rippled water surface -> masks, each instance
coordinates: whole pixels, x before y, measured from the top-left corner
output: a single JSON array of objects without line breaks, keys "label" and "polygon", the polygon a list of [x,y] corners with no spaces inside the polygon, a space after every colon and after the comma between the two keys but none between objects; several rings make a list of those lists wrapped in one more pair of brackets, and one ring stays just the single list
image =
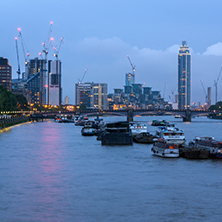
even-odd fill
[{"label": "rippled water surface", "polygon": [[[72,124],[56,123],[52,121],[37,122],[14,127],[7,131],[0,134],[0,221],[14,221],[18,222],[47,221],[104,222],[109,221],[122,222],[169,221],[221,221],[222,203],[222,160],[189,160],[181,158],[171,159],[165,159],[151,155],[151,145],[139,144],[135,143],[131,146],[101,146],[101,142],[94,137],[83,137],[80,133],[81,128]],[[191,140],[196,136],[213,136],[217,139],[222,140],[222,121],[209,119],[202,117],[192,119],[192,123],[184,123],[179,119],[171,117],[136,117],[135,121],[144,121],[149,127],[149,131],[153,132],[157,128],[150,126],[152,119],[166,119],[176,124],[177,127],[184,130],[187,141]],[[104,121],[125,120],[124,118],[105,117]]]}]

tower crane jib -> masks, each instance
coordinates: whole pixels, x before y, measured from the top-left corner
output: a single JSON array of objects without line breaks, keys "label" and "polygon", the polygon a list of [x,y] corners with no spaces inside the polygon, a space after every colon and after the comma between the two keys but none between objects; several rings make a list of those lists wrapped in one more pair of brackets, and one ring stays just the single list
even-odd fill
[{"label": "tower crane jib", "polygon": [[135,65],[133,65],[130,59],[129,55],[127,55],[127,57],[129,61],[132,68],[132,74],[134,75],[135,70],[136,72]]}]

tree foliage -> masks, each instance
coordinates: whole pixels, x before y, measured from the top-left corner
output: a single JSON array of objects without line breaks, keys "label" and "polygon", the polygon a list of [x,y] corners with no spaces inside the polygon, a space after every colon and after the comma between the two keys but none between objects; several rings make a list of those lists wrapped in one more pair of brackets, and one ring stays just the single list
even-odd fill
[{"label": "tree foliage", "polygon": [[220,101],[215,104],[216,105],[211,105],[209,109],[212,110],[222,110],[222,101]]},{"label": "tree foliage", "polygon": [[28,110],[28,103],[26,98],[22,95],[16,94],[16,95],[14,94],[2,85],[0,85],[0,111],[11,111],[24,110]]},{"label": "tree foliage", "polygon": [[17,100],[15,95],[2,85],[0,85],[0,111],[12,111],[17,110],[16,104],[17,106]]}]

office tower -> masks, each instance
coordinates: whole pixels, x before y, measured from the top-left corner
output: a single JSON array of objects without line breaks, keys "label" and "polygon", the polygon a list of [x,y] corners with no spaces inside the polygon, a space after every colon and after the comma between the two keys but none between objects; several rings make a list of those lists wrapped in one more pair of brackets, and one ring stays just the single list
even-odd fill
[{"label": "office tower", "polygon": [[130,73],[128,73],[127,75],[126,73],[125,80],[125,86],[133,86],[131,85],[135,84],[135,75]]},{"label": "office tower", "polygon": [[12,75],[12,69],[10,65],[9,64],[8,59],[1,57],[0,58],[0,85],[2,85],[7,88],[7,89],[11,91],[11,87]]},{"label": "office tower", "polygon": [[57,105],[61,105],[62,101],[62,97],[61,80],[61,61],[59,60],[54,60],[56,61],[49,60],[48,63],[48,81],[47,104],[50,105],[56,106]]},{"label": "office tower", "polygon": [[191,55],[189,51],[189,47],[187,46],[186,41],[183,41],[181,46],[180,47],[178,57],[178,109],[190,109],[191,99]]},{"label": "office tower", "polygon": [[106,110],[107,108],[107,84],[105,83],[92,83],[92,95],[91,100],[92,98],[91,105],[94,109],[95,108],[102,110]]},{"label": "office tower", "polygon": [[35,58],[36,59],[31,59],[29,62],[29,66],[27,83],[27,87],[29,91],[30,95],[29,103],[32,104],[38,104],[45,105],[46,103],[46,90],[47,86],[46,83],[46,60]]},{"label": "office tower", "polygon": [[210,106],[211,106],[211,87],[208,87],[207,90],[207,105]]}]

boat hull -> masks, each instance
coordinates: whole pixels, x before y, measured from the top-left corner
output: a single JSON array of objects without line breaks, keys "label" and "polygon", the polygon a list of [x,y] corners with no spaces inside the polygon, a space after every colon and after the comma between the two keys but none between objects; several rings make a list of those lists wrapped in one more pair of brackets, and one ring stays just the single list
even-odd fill
[{"label": "boat hull", "polygon": [[154,145],[151,150],[152,151],[154,155],[165,158],[175,158],[179,157],[179,150],[178,148],[172,149],[162,148]]},{"label": "boat hull", "polygon": [[133,143],[133,138],[131,133],[108,133],[104,132],[101,136],[101,144],[104,145],[132,145]]}]

